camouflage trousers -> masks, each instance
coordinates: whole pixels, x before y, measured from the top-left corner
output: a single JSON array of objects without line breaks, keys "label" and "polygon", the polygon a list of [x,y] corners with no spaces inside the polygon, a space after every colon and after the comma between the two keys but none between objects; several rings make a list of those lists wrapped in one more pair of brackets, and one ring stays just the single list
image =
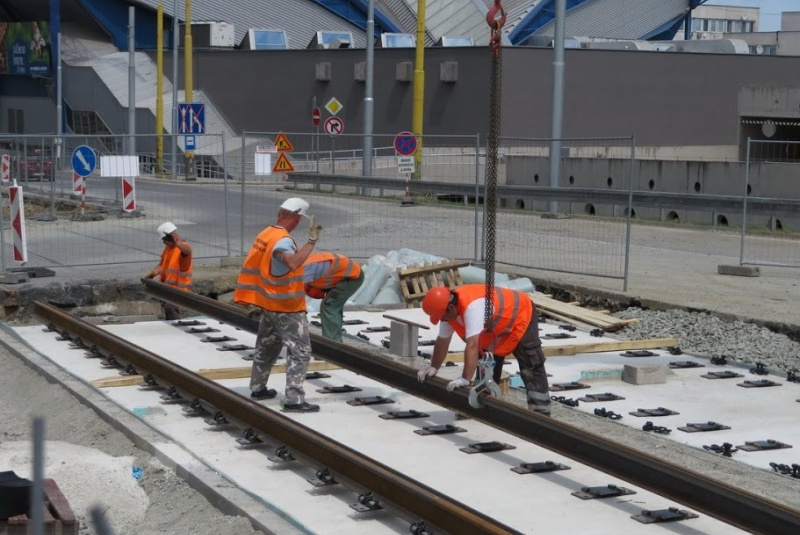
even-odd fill
[{"label": "camouflage trousers", "polygon": [[254,357],[250,385],[251,391],[259,390],[267,385],[271,370],[284,346],[287,350],[287,364],[285,394],[285,403],[296,404],[305,402],[303,385],[311,355],[311,346],[306,312],[281,313],[262,310],[256,341],[257,352]]},{"label": "camouflage trousers", "polygon": [[546,359],[541,348],[541,341],[538,334],[538,316],[535,310],[532,319],[527,329],[513,353],[518,363],[522,380],[526,390],[527,402],[530,409],[536,412],[549,415],[551,403],[547,376],[544,364]]}]

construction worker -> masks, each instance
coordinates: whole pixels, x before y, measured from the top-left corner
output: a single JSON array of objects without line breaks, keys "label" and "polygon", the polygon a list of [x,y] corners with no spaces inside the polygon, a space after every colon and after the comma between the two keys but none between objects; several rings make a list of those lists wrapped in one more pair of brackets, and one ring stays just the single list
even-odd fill
[{"label": "construction worker", "polygon": [[310,217],[308,241],[300,248],[290,234],[307,214],[309,203],[299,198],[288,198],[280,207],[275,224],[266,228],[257,236],[245,261],[238,278],[233,300],[237,303],[257,307],[253,310],[261,316],[256,340],[257,352],[254,358],[250,384],[251,397],[255,399],[271,399],[277,395],[277,391],[267,387],[270,372],[283,347],[287,347],[287,365],[285,395],[283,410],[287,412],[314,412],[319,410],[319,405],[306,403],[303,385],[311,354],[303,279],[303,265],[319,239],[322,227],[316,223],[314,217]]},{"label": "construction worker", "polygon": [[485,330],[485,286],[481,284],[471,284],[452,289],[441,287],[432,288],[423,299],[422,307],[434,325],[442,322],[434,346],[431,363],[418,370],[418,379],[423,383],[427,377],[435,376],[445,359],[453,333],[457,333],[466,343],[462,376],[448,383],[447,390],[468,386],[476,371],[479,355],[486,351],[490,351],[499,358],[511,354],[516,357],[526,392],[529,409],[541,414],[550,415],[550,396],[541,343],[538,333],[538,317],[533,302],[525,293],[505,288],[494,288],[493,305],[493,321],[490,331]]},{"label": "construction worker", "polygon": [[343,255],[326,252],[316,252],[309,255],[304,266],[305,293],[310,297],[322,300],[320,307],[320,312],[322,331],[323,336],[341,342],[342,338],[343,311],[346,301],[356,292],[363,282],[364,275],[359,264]]},{"label": "construction worker", "polygon": [[[158,227],[157,231],[164,245],[160,263],[146,275],[149,280],[158,276],[161,282],[186,291],[190,290],[193,274],[192,246],[178,235],[176,226],[171,222],[164,222]],[[178,307],[172,303],[161,302],[167,320],[175,320],[180,319],[180,313]]]}]

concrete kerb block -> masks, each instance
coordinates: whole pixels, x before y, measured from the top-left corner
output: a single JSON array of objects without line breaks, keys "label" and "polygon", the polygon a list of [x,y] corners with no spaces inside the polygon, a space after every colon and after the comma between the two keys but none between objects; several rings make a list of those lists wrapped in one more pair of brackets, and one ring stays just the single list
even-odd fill
[{"label": "concrete kerb block", "polygon": [[242,256],[234,256],[230,257],[220,257],[220,267],[241,267],[243,264],[246,257]]},{"label": "concrete kerb block", "polygon": [[396,355],[403,357],[413,357],[417,356],[418,344],[418,335],[419,329],[416,325],[411,325],[397,321],[391,321],[390,326],[390,337],[389,350]]},{"label": "concrete kerb block", "polygon": [[757,266],[724,265],[723,265],[718,265],[718,274],[727,275],[751,277],[758,277],[760,274],[760,268]]},{"label": "concrete kerb block", "polygon": [[669,376],[674,376],[675,374],[672,370],[665,366],[640,363],[642,364],[625,364],[623,368],[622,377],[622,381],[627,383],[636,385],[657,384],[662,384],[666,383]]}]

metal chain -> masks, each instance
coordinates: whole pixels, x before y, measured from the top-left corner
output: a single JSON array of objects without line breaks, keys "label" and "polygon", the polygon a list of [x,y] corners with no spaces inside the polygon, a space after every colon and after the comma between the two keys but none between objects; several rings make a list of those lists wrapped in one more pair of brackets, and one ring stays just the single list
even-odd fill
[{"label": "metal chain", "polygon": [[487,332],[491,332],[493,328],[493,307],[495,264],[496,224],[496,199],[498,164],[498,152],[501,111],[501,94],[502,50],[501,45],[502,29],[506,16],[499,0],[495,0],[495,5],[487,14],[487,22],[490,27],[491,33],[489,47],[492,55],[491,62],[490,96],[489,113],[490,117],[487,141],[487,182],[485,204],[486,212],[485,241],[486,245],[485,314],[484,328]]}]

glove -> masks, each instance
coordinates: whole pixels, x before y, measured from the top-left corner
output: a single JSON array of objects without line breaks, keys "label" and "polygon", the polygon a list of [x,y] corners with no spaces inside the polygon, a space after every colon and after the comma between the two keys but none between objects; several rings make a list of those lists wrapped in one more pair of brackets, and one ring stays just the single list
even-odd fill
[{"label": "glove", "polygon": [[438,371],[438,368],[435,368],[429,365],[427,365],[420,369],[417,374],[418,380],[423,383],[427,377],[432,377],[436,375]]},{"label": "glove", "polygon": [[448,392],[452,392],[454,389],[469,386],[469,381],[463,378],[459,378],[449,382],[446,387]]},{"label": "glove", "polygon": [[260,317],[261,313],[261,309],[258,307],[253,306],[248,309],[246,314],[248,318],[252,319],[256,319]]},{"label": "glove", "polygon": [[150,279],[154,278],[156,275],[155,271],[149,271],[145,277],[145,278]]},{"label": "glove", "polygon": [[316,224],[315,217],[311,215],[309,226],[309,241],[312,243],[316,243],[319,239],[322,228],[321,225]]}]

